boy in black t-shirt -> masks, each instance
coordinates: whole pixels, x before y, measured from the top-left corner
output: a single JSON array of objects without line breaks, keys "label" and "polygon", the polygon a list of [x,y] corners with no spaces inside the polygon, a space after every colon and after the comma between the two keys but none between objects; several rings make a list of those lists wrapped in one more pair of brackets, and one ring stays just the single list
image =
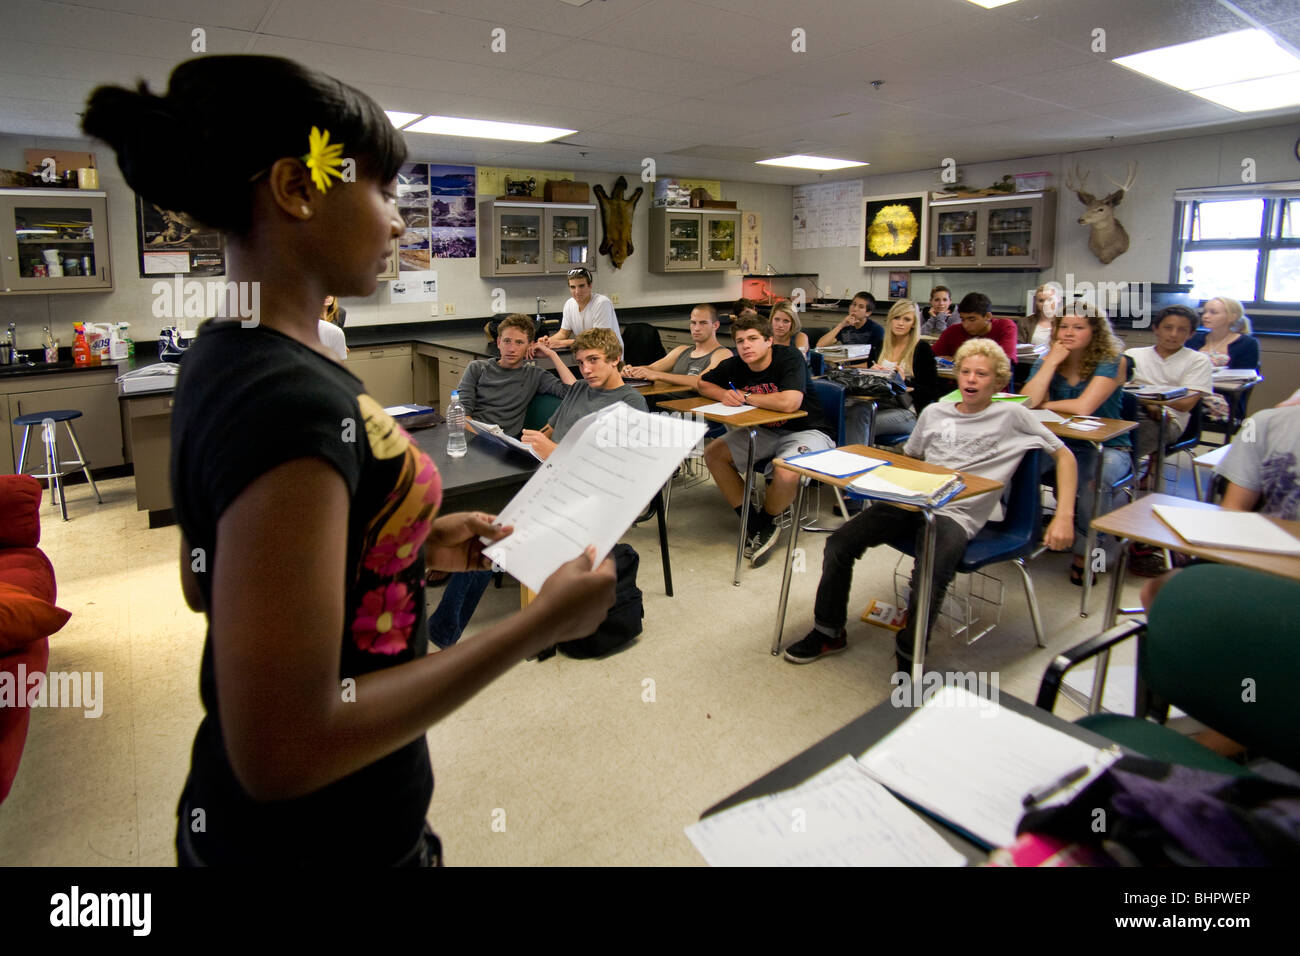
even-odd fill
[{"label": "boy in black t-shirt", "polygon": [[884,328],[869,318],[876,306],[876,300],[868,291],[860,291],[852,299],[848,315],[816,342],[816,348],[825,348],[840,345],[861,345],[866,344],[871,346],[870,358],[877,359],[883,346]]},{"label": "boy in black t-shirt", "polygon": [[[773,344],[770,320],[756,316],[737,319],[732,326],[732,337],[737,353],[700,377],[698,390],[703,396],[730,406],[752,405],[756,408],[786,412],[805,411],[807,416],[758,427],[755,439],[755,459],[784,457],[834,447],[803,356],[797,349]],[[782,471],[773,473],[762,513],[751,508],[746,525],[748,537],[745,550],[755,568],[762,565],[778,541],[778,529],[774,521],[794,499],[799,478],[794,472]],[[748,455],[748,428],[729,428],[728,433],[705,447],[705,462],[729,504],[741,515],[744,504],[744,479],[738,472]]]}]

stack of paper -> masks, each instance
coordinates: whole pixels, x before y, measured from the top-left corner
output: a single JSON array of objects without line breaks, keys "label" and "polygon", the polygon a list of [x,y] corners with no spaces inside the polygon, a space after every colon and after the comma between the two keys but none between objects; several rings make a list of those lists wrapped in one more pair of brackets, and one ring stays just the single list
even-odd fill
[{"label": "stack of paper", "polygon": [[872,498],[915,504],[936,504],[963,488],[964,484],[958,475],[950,473],[935,473],[916,471],[894,465],[885,465],[854,479],[848,486],[850,490]]},{"label": "stack of paper", "polygon": [[475,433],[482,436],[499,442],[533,457],[541,460],[534,449],[529,445],[504,433],[499,425],[487,423],[472,419],[468,419],[469,423]]},{"label": "stack of paper", "polygon": [[1186,387],[1164,387],[1145,385],[1128,384],[1124,386],[1125,390],[1141,398],[1163,401],[1184,397],[1188,391]]},{"label": "stack of paper", "polygon": [[1259,551],[1300,556],[1300,541],[1258,513],[1153,505],[1151,510],[1185,540],[1194,545]]},{"label": "stack of paper", "polygon": [[966,860],[928,825],[873,779],[848,755],[798,787],[738,805],[685,828],[686,835],[712,866],[963,866]]},{"label": "stack of paper", "polygon": [[1240,369],[1216,368],[1212,370],[1213,379],[1217,381],[1252,381],[1259,376],[1254,369]]}]

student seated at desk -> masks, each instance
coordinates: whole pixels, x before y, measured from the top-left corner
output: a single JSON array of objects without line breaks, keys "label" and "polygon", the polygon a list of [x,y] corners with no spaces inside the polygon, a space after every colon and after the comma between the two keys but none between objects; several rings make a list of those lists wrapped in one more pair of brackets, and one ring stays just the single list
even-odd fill
[{"label": "student seated at desk", "polygon": [[701,304],[692,309],[690,317],[690,333],[692,345],[677,346],[663,358],[647,366],[627,366],[622,373],[628,378],[671,384],[694,389],[701,374],[715,366],[733,353],[718,342],[719,317],[716,308],[710,304]]},{"label": "student seated at desk", "polygon": [[929,304],[923,312],[920,334],[938,336],[951,326],[960,322],[959,313],[952,307],[951,292],[948,287],[940,285],[932,289]]},{"label": "student seated at desk", "polygon": [[1054,319],[1060,311],[1060,287],[1054,283],[1047,283],[1035,288],[1035,307],[1033,313],[1017,320],[1018,342],[1022,344],[1031,344],[1037,348],[1046,348],[1050,345]]},{"label": "student seated at desk", "polygon": [[[577,379],[555,352],[546,345],[534,342],[535,328],[532,318],[515,312],[502,321],[497,332],[497,345],[501,356],[496,359],[478,359],[468,365],[458,387],[460,401],[469,417],[500,426],[506,434],[516,437],[521,433],[529,404],[537,394],[563,397]],[[555,375],[525,361],[539,354],[550,359],[555,369]]]},{"label": "student seated at desk", "polygon": [[[1228,482],[1219,507],[1231,511],[1258,511],[1267,516],[1288,520],[1300,520],[1300,405],[1285,405],[1261,411],[1247,419],[1229,450],[1214,471]],[[1176,570],[1145,582],[1141,594],[1144,607],[1150,607],[1156,593]]]},{"label": "student seated at desk", "polygon": [[597,328],[611,329],[622,349],[622,337],[616,313],[609,297],[593,292],[593,278],[591,272],[585,268],[580,267],[568,270],[567,281],[571,295],[563,305],[561,330],[553,336],[543,337],[539,341],[552,347],[557,347],[572,341],[583,332]]},{"label": "student seated at desk", "polygon": [[[1167,417],[1161,415],[1161,406],[1148,406],[1136,433],[1136,448],[1139,459],[1153,454],[1160,442],[1167,444],[1176,440],[1186,428],[1192,411],[1203,397],[1213,394],[1211,361],[1208,356],[1184,347],[1195,326],[1196,314],[1187,306],[1173,305],[1160,310],[1154,318],[1155,345],[1143,348],[1130,348],[1125,353],[1134,364],[1133,383],[1164,388],[1187,387],[1188,394],[1169,403]],[[1163,434],[1161,430],[1162,417],[1164,421]]]},{"label": "student seated at desk", "polygon": [[954,356],[962,344],[970,339],[980,337],[992,339],[1002,348],[1013,368],[1017,355],[1016,339],[1017,333],[1016,324],[1009,319],[993,316],[989,296],[973,291],[962,298],[958,308],[960,324],[951,326],[942,333],[933,346],[935,356]]},{"label": "student seated at desk", "polygon": [[772,306],[768,316],[773,330],[773,344],[796,347],[805,357],[809,350],[809,338],[801,329],[801,323],[794,307],[789,302],[781,302]]},{"label": "student seated at desk", "polygon": [[[922,413],[905,447],[905,455],[948,468],[1008,483],[1026,452],[1040,448],[1054,455],[1060,508],[1045,532],[1045,542],[1052,550],[1068,549],[1074,537],[1071,507],[1076,488],[1075,460],[1065,445],[1017,403],[993,402],[991,397],[1011,380],[1011,366],[1002,350],[992,341],[977,338],[961,346],[955,359],[962,402],[930,404]],[[924,533],[924,520],[919,512],[905,510],[886,502],[877,502],[836,530],[827,541],[814,610],[814,628],[805,638],[786,649],[785,659],[802,664],[845,649],[847,641],[845,624],[854,563],[870,546],[917,538]],[[986,493],[942,506],[935,514],[934,578],[926,640],[969,541],[993,515],[1000,497]],[[895,640],[898,670],[910,672],[916,623],[911,614]],[[911,576],[912,594],[917,593],[919,561]]]},{"label": "student seated at desk", "polygon": [[[751,405],[756,408],[784,412],[805,411],[807,416],[758,427],[755,442],[755,460],[787,456],[834,447],[805,360],[795,348],[773,345],[771,326],[767,318],[738,318],[731,327],[738,356],[726,359],[699,379],[699,394],[729,406]],[[742,507],[749,507],[745,552],[755,567],[762,565],[777,542],[779,530],[774,520],[794,501],[800,476],[784,469],[774,472],[761,513],[744,501],[744,480],[738,470],[748,458],[748,436],[745,428],[730,428],[725,436],[713,440],[705,449],[705,462],[724,497],[740,517]]]},{"label": "student seated at desk", "polygon": [[611,329],[599,328],[582,333],[573,343],[583,381],[572,384],[545,428],[541,430],[524,429],[520,439],[531,446],[540,459],[546,459],[576,422],[587,414],[622,401],[643,412],[648,410],[645,400],[634,388],[625,384],[620,374],[621,346]]},{"label": "student seated at desk", "polygon": [[[892,306],[885,322],[885,337],[881,352],[871,369],[898,373],[910,390],[911,407],[877,408],[875,427],[876,435],[905,435],[910,433],[923,409],[938,398],[939,388],[936,364],[930,345],[919,338],[917,306],[912,300],[901,299]],[[868,406],[861,402],[850,402],[847,408],[846,432],[849,443],[868,444],[867,428]]]},{"label": "student seated at desk", "polygon": [[870,357],[874,359],[878,355],[883,342],[884,332],[883,328],[869,317],[877,305],[875,298],[867,290],[856,293],[851,302],[848,315],[817,341],[816,348],[825,348],[840,345],[861,345],[866,344],[871,346]]},{"label": "student seated at desk", "polygon": [[[1127,360],[1121,353],[1123,344],[1115,337],[1108,320],[1093,307],[1082,306],[1087,315],[1068,314],[1055,318],[1052,348],[1038,359],[1020,393],[1030,396],[1027,407],[1049,409],[1063,416],[1093,416],[1111,419],[1122,419],[1121,386],[1126,379]],[[1082,587],[1085,559],[1083,548],[1091,521],[1097,450],[1091,443],[1070,441],[1083,479],[1075,509],[1078,536],[1070,576],[1071,582]],[[1104,442],[1100,514],[1111,511],[1110,487],[1124,475],[1130,466],[1131,437],[1126,433]],[[1105,551],[1108,568],[1114,557],[1114,542],[1104,535],[1097,538],[1097,547]]]},{"label": "student seated at desk", "polygon": [[[1225,297],[1216,297],[1206,301],[1202,309],[1202,321],[1205,331],[1197,331],[1188,341],[1186,347],[1208,356],[1214,368],[1247,369],[1259,372],[1260,354],[1258,340],[1251,335],[1251,324],[1239,301]],[[1205,399],[1203,409],[1206,419],[1215,422],[1228,422],[1232,416],[1232,410],[1227,399],[1223,395],[1212,394]]]}]

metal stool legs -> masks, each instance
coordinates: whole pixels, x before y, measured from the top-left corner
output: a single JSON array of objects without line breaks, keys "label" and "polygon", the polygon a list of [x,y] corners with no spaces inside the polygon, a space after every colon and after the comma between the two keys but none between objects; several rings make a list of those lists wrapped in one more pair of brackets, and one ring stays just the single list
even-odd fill
[{"label": "metal stool legs", "polygon": [[[76,460],[64,462],[60,460],[57,442],[57,423],[51,419],[47,419],[40,424],[46,472],[31,476],[48,482],[51,494],[51,503],[60,506],[62,519],[67,522],[66,487],[62,477],[66,474],[62,469],[64,464],[78,466],[85,476],[98,502],[102,505],[102,497],[93,478],[71,422],[65,419],[64,423],[76,455]],[[20,454],[17,464],[17,473],[25,473],[26,459],[32,425],[24,425],[24,430]]]}]

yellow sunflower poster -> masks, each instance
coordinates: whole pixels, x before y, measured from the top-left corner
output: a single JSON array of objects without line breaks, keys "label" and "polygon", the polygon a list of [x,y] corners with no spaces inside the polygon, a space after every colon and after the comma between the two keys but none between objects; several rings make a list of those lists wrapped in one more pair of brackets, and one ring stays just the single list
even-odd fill
[{"label": "yellow sunflower poster", "polygon": [[900,195],[865,197],[863,201],[861,256],[863,266],[924,266],[926,262],[926,246],[928,238],[928,196],[924,193]]}]

